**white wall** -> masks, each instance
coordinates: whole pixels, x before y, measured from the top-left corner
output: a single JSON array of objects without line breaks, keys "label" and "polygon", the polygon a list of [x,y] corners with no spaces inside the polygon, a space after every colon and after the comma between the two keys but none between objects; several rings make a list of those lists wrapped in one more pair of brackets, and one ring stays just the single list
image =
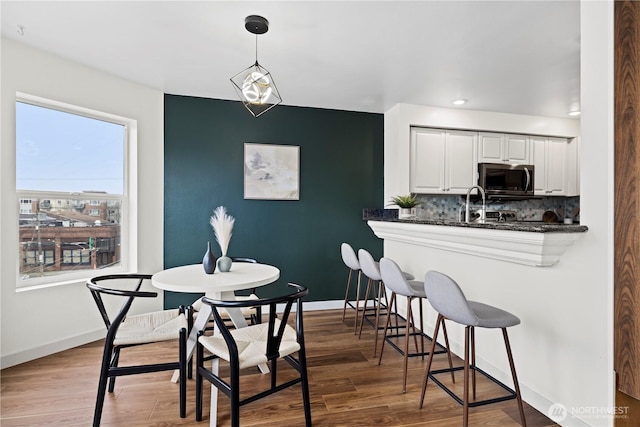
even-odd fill
[{"label": "white wall", "polygon": [[[579,412],[576,417],[569,416],[559,423],[569,426],[576,425],[612,426],[610,417],[585,413],[592,408],[603,410],[614,406],[612,297],[613,287],[612,253],[613,207],[613,137],[612,52],[613,19],[611,2],[582,2],[581,19],[582,40],[581,91],[582,120],[578,121],[405,105],[397,105],[385,115],[385,201],[395,194],[409,193],[409,129],[411,125],[489,130],[564,136],[581,136],[581,221],[590,228],[561,258],[554,267],[531,267],[395,242],[385,242],[383,254],[396,260],[402,268],[421,279],[429,268],[441,271],[457,280],[469,298],[504,308],[520,317],[522,324],[509,330],[517,371],[525,400],[545,414],[554,402]],[[477,330],[477,364],[511,385],[509,370],[500,333],[496,331]],[[455,352],[460,354],[464,344],[463,329],[452,323],[448,328]],[[428,308],[426,329],[432,332],[435,319],[433,310]]]},{"label": "white wall", "polygon": [[[163,268],[163,93],[86,67],[6,39],[1,39],[1,71],[0,116],[1,134],[0,159],[0,188],[2,196],[0,200],[0,330],[1,340],[0,367],[6,367],[101,338],[106,334],[96,307],[84,282],[43,289],[16,292],[17,234],[18,213],[15,191],[15,93],[21,92],[137,120],[138,133],[137,150],[138,184],[137,191],[139,198],[137,213],[139,223],[136,237],[139,253],[137,263],[139,272],[152,273]],[[152,308],[159,309],[163,305],[161,296],[153,304]]]}]

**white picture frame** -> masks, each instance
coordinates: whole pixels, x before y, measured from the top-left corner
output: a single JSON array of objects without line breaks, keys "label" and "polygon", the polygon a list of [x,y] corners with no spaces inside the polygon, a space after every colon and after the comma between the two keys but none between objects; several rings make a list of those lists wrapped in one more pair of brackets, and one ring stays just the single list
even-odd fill
[{"label": "white picture frame", "polygon": [[252,143],[244,143],[244,199],[281,200],[299,200],[300,193],[299,178],[300,146]]}]

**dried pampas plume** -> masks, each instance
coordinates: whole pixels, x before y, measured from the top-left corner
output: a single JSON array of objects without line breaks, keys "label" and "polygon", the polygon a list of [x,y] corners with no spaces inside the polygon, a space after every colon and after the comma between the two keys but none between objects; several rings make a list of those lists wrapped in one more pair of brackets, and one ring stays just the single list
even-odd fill
[{"label": "dried pampas plume", "polygon": [[232,216],[228,215],[225,206],[219,206],[214,210],[214,214],[210,218],[210,223],[213,229],[217,241],[221,250],[222,256],[226,256],[228,247],[232,233],[233,227],[235,220]]}]

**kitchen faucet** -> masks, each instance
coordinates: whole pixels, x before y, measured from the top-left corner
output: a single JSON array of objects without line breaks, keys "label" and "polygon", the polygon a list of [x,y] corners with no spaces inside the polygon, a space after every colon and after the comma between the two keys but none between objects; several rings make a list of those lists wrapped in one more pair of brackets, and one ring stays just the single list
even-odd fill
[{"label": "kitchen faucet", "polygon": [[485,222],[486,202],[486,198],[484,189],[478,185],[474,185],[469,188],[467,192],[465,208],[465,222],[470,223],[470,195],[472,190],[476,188],[481,195],[482,197],[482,208],[480,218],[480,222]]}]

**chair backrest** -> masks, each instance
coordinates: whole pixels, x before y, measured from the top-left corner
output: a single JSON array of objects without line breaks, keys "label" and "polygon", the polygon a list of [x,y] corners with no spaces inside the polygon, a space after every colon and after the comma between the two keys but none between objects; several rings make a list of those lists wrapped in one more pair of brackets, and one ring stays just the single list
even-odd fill
[{"label": "chair backrest", "polygon": [[341,249],[342,259],[346,266],[353,270],[357,271],[361,269],[358,258],[353,248],[347,243],[341,243]]},{"label": "chair backrest", "polygon": [[[115,274],[95,277],[88,280],[86,285],[90,290],[96,304],[107,329],[107,340],[113,340],[120,325],[125,318],[135,298],[139,297],[148,298],[157,297],[157,292],[144,291],[140,291],[143,281],[151,279],[151,275],[141,274]],[[125,301],[117,315],[110,319],[102,297],[104,295],[111,295],[125,297]],[[101,284],[110,281],[134,281],[135,285],[133,290],[128,290],[105,287]]]},{"label": "chair backrest", "polygon": [[[225,301],[211,299],[207,297],[202,297],[202,302],[212,306],[212,314],[217,327],[221,333],[229,349],[229,353],[232,363],[237,362],[238,349],[227,325],[226,325],[218,309],[269,306],[269,312],[266,357],[271,360],[279,357],[279,349],[293,304],[296,304],[296,328],[297,340],[301,347],[304,347],[303,323],[303,311],[302,300],[309,292],[307,288],[290,282],[289,286],[295,289],[295,292],[287,295],[265,298],[247,300]],[[277,304],[284,304],[284,310],[278,317],[277,308]]]},{"label": "chair backrest", "polygon": [[469,305],[467,300],[463,292],[457,283],[450,277],[440,272],[431,270],[426,272],[424,282],[425,292],[429,301],[436,311],[448,319],[464,325],[475,326],[479,325],[479,319]]},{"label": "chair backrest", "polygon": [[358,258],[360,266],[362,271],[366,276],[372,280],[378,281],[382,280],[380,270],[379,264],[374,260],[372,256],[367,250],[363,249],[359,249],[358,254]]},{"label": "chair backrest", "polygon": [[257,260],[252,258],[242,257],[231,257],[232,262],[243,263],[257,263]]},{"label": "chair backrest", "polygon": [[408,284],[399,266],[391,258],[382,257],[379,262],[380,268],[380,273],[383,281],[386,287],[397,294],[405,296],[413,296],[415,293]]}]

